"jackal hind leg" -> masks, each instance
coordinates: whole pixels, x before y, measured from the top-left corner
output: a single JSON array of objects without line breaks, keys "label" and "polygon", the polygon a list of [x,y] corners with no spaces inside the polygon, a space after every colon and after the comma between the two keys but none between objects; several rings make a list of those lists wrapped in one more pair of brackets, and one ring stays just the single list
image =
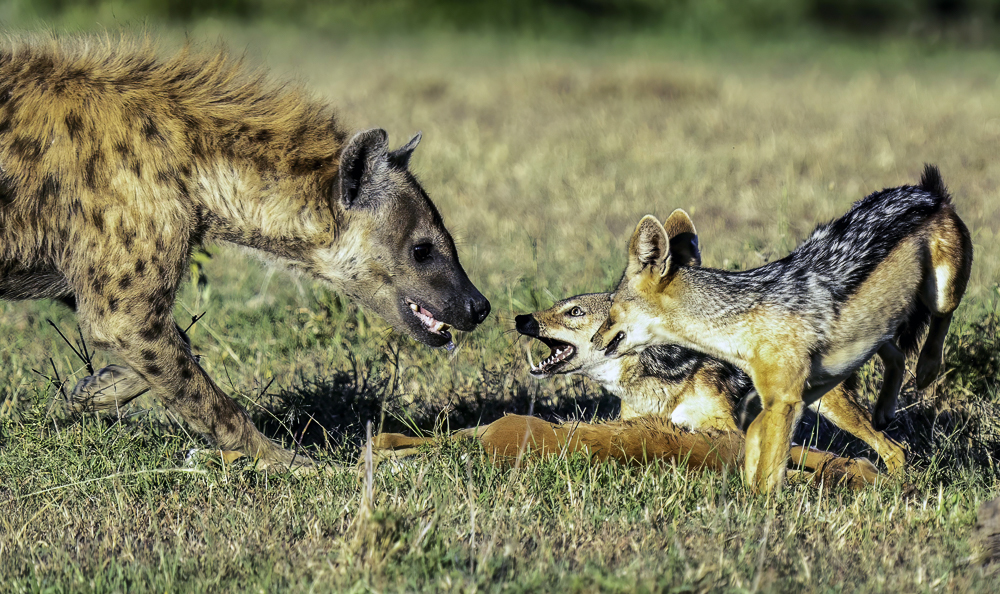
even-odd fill
[{"label": "jackal hind leg", "polygon": [[884,431],[895,417],[898,397],[905,374],[905,356],[893,342],[886,342],[878,349],[877,353],[883,363],[884,368],[882,385],[872,413],[872,424],[874,429],[878,431]]},{"label": "jackal hind leg", "polygon": [[932,314],[927,337],[919,356],[916,368],[916,387],[921,390],[929,386],[939,375],[943,366],[943,352],[945,339],[955,310],[958,306],[965,292],[971,272],[973,248],[968,229],[951,207],[947,207],[940,218],[934,221],[927,246],[929,258],[928,266],[924,273],[924,282],[919,297]]},{"label": "jackal hind leg", "polygon": [[841,429],[862,440],[876,452],[885,464],[889,474],[897,474],[905,468],[906,450],[903,445],[887,436],[882,432],[874,429],[870,416],[857,400],[854,392],[841,383],[820,399],[811,404],[810,408],[823,416]]},{"label": "jackal hind leg", "polygon": [[943,367],[945,337],[950,327],[953,314],[949,313],[944,315],[932,317],[930,321],[928,333],[924,344],[920,352],[916,368],[916,386],[919,391],[928,387],[939,375]]}]

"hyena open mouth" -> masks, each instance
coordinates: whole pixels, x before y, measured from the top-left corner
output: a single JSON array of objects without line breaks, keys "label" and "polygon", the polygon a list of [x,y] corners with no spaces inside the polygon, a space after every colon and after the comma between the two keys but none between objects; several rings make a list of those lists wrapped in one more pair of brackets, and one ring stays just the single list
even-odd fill
[{"label": "hyena open mouth", "polygon": [[408,299],[407,303],[414,315],[428,332],[441,336],[449,341],[445,348],[449,348],[454,346],[451,341],[452,337],[449,325],[436,319],[432,312]]},{"label": "hyena open mouth", "polygon": [[576,352],[576,348],[572,344],[544,337],[534,337],[547,345],[550,349],[550,354],[536,366],[531,360],[529,351],[530,374],[534,376],[541,376],[555,373],[559,368],[572,359]]}]

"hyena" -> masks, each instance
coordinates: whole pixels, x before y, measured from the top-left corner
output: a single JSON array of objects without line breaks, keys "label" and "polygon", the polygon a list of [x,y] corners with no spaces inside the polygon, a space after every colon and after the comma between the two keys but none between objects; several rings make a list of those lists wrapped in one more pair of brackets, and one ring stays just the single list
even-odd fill
[{"label": "hyena", "polygon": [[[470,331],[487,317],[491,305],[466,276],[440,214],[407,166],[421,135],[390,151],[385,130],[374,129],[349,135],[331,110],[298,88],[272,82],[220,51],[204,54],[188,48],[164,59],[148,40],[44,39],[8,42],[0,48],[0,299],[58,299],[75,310],[88,340],[125,360],[128,389],[105,397],[100,406],[118,406],[150,386],[167,407],[223,450],[237,451],[257,459],[260,467],[286,467],[303,459],[267,440],[254,426],[246,412],[211,380],[194,359],[187,336],[172,321],[175,295],[193,248],[210,241],[244,247],[272,262],[317,279],[363,304],[418,341],[433,347],[451,345],[450,327]],[[105,372],[95,383],[113,379]]]},{"label": "hyena", "polygon": [[973,249],[968,230],[956,213],[937,168],[927,165],[918,186],[906,186],[878,191],[855,203],[846,215],[820,227],[788,257],[751,270],[736,272],[686,266],[672,258],[665,228],[651,215],[642,219],[629,243],[629,263],[614,296],[608,318],[592,340],[610,356],[620,356],[654,344],[673,343],[698,350],[736,365],[749,375],[761,399],[763,413],[748,427],[745,476],[752,486],[766,492],[781,486],[792,431],[804,405],[819,399],[877,353],[884,363],[885,373],[874,413],[874,427],[881,430],[894,416],[897,396],[903,379],[906,354],[916,352],[920,336],[929,327],[916,367],[916,386],[922,390],[936,378],[942,366],[944,337],[969,280]]}]

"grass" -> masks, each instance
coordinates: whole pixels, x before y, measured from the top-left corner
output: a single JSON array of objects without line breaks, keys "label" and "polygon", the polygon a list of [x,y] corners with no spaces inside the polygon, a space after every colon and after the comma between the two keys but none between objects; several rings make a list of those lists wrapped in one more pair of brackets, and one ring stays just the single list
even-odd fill
[{"label": "grass", "polygon": [[[641,39],[582,46],[500,38],[320,39],[278,30],[223,30],[207,25],[188,31],[195,39],[220,35],[269,64],[276,76],[298,79],[332,101],[355,127],[384,126],[397,143],[424,131],[412,164],[457,237],[463,264],[495,307],[488,324],[461,339],[455,354],[423,349],[311,281],[268,270],[237,252],[214,246],[183,290],[175,313],[181,325],[205,311],[190,333],[207,371],[254,414],[260,428],[289,445],[297,441],[322,459],[354,464],[367,420],[391,430],[453,428],[529,410],[550,417],[613,415],[614,400],[582,380],[533,381],[525,372],[523,343],[511,331],[513,316],[578,292],[608,289],[624,267],[625,240],[640,216],[685,207],[698,225],[706,266],[753,267],[785,254],[818,223],[838,215],[869,191],[914,181],[925,161],[939,164],[976,243],[973,278],[947,348],[951,373],[932,394],[905,394],[905,410],[895,432],[908,438],[916,456],[906,481],[855,494],[792,486],[771,502],[749,494],[735,475],[695,474],[674,465],[634,469],[561,458],[506,471],[494,469],[472,447],[450,444],[400,466],[384,465],[375,473],[370,506],[363,502],[362,482],[352,471],[305,479],[255,473],[244,467],[184,466],[186,452],[204,445],[147,396],[115,416],[69,415],[61,396],[87,371],[47,321],[75,337],[73,317],[54,303],[0,303],[0,506],[0,573],[6,591],[454,590],[765,591],[993,591],[997,576],[967,561],[977,505],[998,493],[996,433],[1000,339],[996,313],[1000,275],[1000,163],[995,158],[1000,122],[996,55],[970,52],[927,52],[903,44],[861,49],[804,44],[696,51]],[[866,394],[872,395],[877,369],[867,369]],[[839,435],[835,446],[865,452]],[[98,352],[95,365],[114,362]]]}]

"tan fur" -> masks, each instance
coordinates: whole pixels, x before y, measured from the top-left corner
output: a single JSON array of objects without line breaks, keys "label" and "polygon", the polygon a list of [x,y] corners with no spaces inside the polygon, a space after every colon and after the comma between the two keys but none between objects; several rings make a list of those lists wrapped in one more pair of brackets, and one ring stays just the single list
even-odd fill
[{"label": "tan fur", "polygon": [[[692,469],[719,470],[739,464],[743,448],[743,434],[738,431],[689,432],[659,417],[641,417],[628,421],[594,424],[580,422],[559,424],[546,422],[535,417],[508,415],[486,426],[457,432],[452,438],[477,438],[494,464],[508,466],[525,457],[534,459],[582,453],[596,463],[611,460],[630,465],[645,465],[657,460],[686,463]],[[879,473],[868,461],[847,459],[811,448],[794,446],[791,458],[792,467],[809,473],[813,481],[859,489],[874,483]],[[415,438],[393,433],[383,433],[373,438],[373,447],[383,455],[409,455],[417,452],[420,446],[434,443],[436,438]]]}]

